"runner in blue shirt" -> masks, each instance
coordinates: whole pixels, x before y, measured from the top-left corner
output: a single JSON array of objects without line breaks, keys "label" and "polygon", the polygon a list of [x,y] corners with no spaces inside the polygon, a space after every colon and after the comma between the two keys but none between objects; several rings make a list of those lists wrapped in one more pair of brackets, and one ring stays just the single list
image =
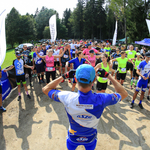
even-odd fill
[{"label": "runner in blue shirt", "polygon": [[142,61],[137,68],[137,71],[136,72],[139,76],[139,80],[138,80],[135,92],[133,96],[133,99],[131,103],[130,108],[133,108],[134,106],[134,102],[136,98],[138,93],[140,90],[141,89],[140,101],[138,105],[142,110],[143,108],[142,101],[144,97],[145,92],[147,87],[149,75],[150,73],[150,52],[147,52],[145,55],[145,60]]},{"label": "runner in blue shirt", "polygon": [[[66,67],[68,67],[68,63],[69,64],[73,63],[73,67],[75,68],[72,68],[76,70],[78,67],[79,66],[82,64],[84,64],[86,60],[87,59],[83,58],[83,54],[82,51],[78,51],[77,53],[77,57],[71,60],[66,63]],[[73,83],[71,91],[73,92],[75,90],[76,82],[75,78],[73,78]],[[87,61],[90,63],[88,60]]]},{"label": "runner in blue shirt", "polygon": [[[44,83],[44,74],[45,70],[44,66],[43,59],[38,57],[35,51],[33,54],[33,61],[32,59],[33,63],[33,66],[36,67],[37,75],[38,73],[39,84]],[[40,51],[40,46],[38,46],[37,49],[37,51],[40,56],[44,56],[44,53]],[[40,73],[41,75],[42,81],[40,78]]]},{"label": "runner in blue shirt", "polygon": [[[91,65],[85,64],[84,64],[78,67],[76,71],[72,70],[66,73],[48,84],[42,89],[45,94],[49,96],[52,100],[63,103],[68,116],[70,126],[68,131],[67,144],[67,149],[70,150],[74,150],[80,145],[84,145],[85,149],[88,150],[94,150],[96,146],[97,140],[97,126],[100,118],[105,107],[115,104],[123,99],[128,95],[126,91],[122,86],[122,85],[115,80],[110,74],[106,72],[102,69],[98,71],[98,75],[101,77],[106,77],[111,81],[114,86],[115,90],[117,93],[108,94],[104,93],[92,93],[91,88],[96,79],[96,74],[94,69]],[[74,78],[74,74],[76,77],[78,85],[78,93],[68,91],[64,91],[54,90],[57,86],[63,79],[70,78]]]},{"label": "runner in blue shirt", "polygon": [[[30,66],[32,66],[31,61],[31,56],[29,56],[30,52],[31,51],[27,50],[27,45],[24,45],[23,48],[24,50],[21,55],[23,56],[23,59],[25,63],[26,64]],[[32,79],[31,70],[30,68],[25,68],[25,72],[29,74],[30,87],[32,87],[32,82],[31,84]]]},{"label": "runner in blue shirt", "polygon": [[19,94],[18,99],[18,101],[21,100],[21,80],[23,84],[28,98],[31,99],[31,97],[28,93],[28,90],[26,84],[24,69],[25,66],[25,68],[29,68],[33,69],[34,68],[33,66],[29,66],[25,64],[25,63],[21,58],[21,56],[20,51],[16,51],[16,57],[18,58],[13,61],[13,65],[6,69],[4,69],[4,72],[8,71],[14,68],[15,68],[16,74],[16,80],[18,87],[18,96]]},{"label": "runner in blue shirt", "polygon": [[1,80],[2,76],[1,67],[0,65],[0,110],[5,111],[6,111],[6,108],[3,107],[2,102],[2,89]]}]

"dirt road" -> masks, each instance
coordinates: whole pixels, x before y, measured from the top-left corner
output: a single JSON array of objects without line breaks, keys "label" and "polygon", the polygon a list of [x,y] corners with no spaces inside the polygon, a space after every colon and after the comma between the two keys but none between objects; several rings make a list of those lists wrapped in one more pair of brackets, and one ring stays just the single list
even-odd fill
[{"label": "dirt road", "polygon": [[[24,92],[21,93],[22,99],[18,103],[17,98],[17,89],[13,91],[8,98],[4,102],[4,106],[8,110],[4,113],[0,112],[0,150],[62,150],[66,150],[66,142],[67,130],[69,126],[67,116],[63,104],[53,101],[41,92],[44,85],[39,85],[36,78],[34,78],[34,85],[31,89],[28,85],[29,92],[31,95],[32,99],[30,100],[27,98]],[[128,92],[129,96],[125,100],[121,102],[116,105],[105,108],[104,112],[99,122],[98,127],[98,140],[96,150],[150,150],[150,102],[145,98],[143,102],[144,109],[140,110],[138,106],[139,94],[135,103],[136,104],[134,109],[130,109],[129,105],[131,101],[134,90],[129,90],[129,76],[127,76],[127,79],[124,85],[125,88]],[[59,86],[60,90],[70,90],[71,84],[66,81]],[[112,85],[108,86],[107,93],[111,93],[115,91]],[[81,146],[76,149],[79,150],[84,150],[84,146]]]}]

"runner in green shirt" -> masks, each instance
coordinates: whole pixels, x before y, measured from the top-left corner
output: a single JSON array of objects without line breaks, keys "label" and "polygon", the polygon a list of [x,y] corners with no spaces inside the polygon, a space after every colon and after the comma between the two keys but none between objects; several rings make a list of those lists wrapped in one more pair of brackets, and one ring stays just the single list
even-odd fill
[{"label": "runner in green shirt", "polygon": [[[108,55],[103,53],[101,56],[101,58],[102,62],[97,64],[95,68],[96,73],[99,68],[103,69],[107,72],[111,71],[114,72],[116,71],[112,69],[112,63],[111,65],[108,59]],[[97,79],[97,83],[96,87],[97,89],[97,93],[105,93],[106,87],[107,89],[107,85],[108,79],[107,78],[101,77],[98,76]]]},{"label": "runner in green shirt", "polygon": [[[130,45],[129,48],[129,50],[125,51],[127,55],[127,58],[130,59],[135,58],[135,56],[137,52],[134,50],[132,49],[134,48],[133,45]],[[133,71],[134,67],[132,63],[128,62],[127,65],[127,70],[130,70],[131,74],[131,80],[133,76]]]},{"label": "runner in green shirt", "polygon": [[121,84],[122,86],[125,79],[126,75],[127,68],[126,70],[127,63],[129,60],[132,64],[133,63],[132,60],[125,57],[126,55],[125,51],[121,51],[120,55],[121,53],[121,57],[116,58],[111,60],[111,64],[113,61],[117,61],[118,62],[117,77],[118,82],[122,83]]}]

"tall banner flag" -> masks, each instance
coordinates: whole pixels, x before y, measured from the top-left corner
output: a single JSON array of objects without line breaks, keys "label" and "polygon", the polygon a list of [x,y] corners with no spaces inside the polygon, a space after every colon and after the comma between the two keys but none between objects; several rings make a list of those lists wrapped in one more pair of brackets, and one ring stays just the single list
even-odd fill
[{"label": "tall banner flag", "polygon": [[150,35],[150,20],[146,19],[147,24],[149,32]]},{"label": "tall banner flag", "polygon": [[50,33],[51,37],[51,42],[54,42],[56,39],[57,34],[56,23],[56,14],[52,16],[51,16],[49,20]]},{"label": "tall banner flag", "polygon": [[115,32],[114,33],[112,45],[115,46],[116,45],[117,35],[117,22],[116,20]]},{"label": "tall banner flag", "polygon": [[6,9],[5,9],[1,12],[0,13],[0,66],[1,66],[5,58],[6,52],[6,43],[5,28],[5,18],[7,14],[6,11]]}]

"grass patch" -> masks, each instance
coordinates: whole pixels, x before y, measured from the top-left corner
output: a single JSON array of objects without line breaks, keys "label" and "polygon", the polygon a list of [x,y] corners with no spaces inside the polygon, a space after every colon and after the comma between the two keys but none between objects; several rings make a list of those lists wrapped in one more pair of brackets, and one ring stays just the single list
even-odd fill
[{"label": "grass patch", "polygon": [[3,68],[1,69],[3,69],[11,65],[12,65],[14,59],[16,58],[15,53],[15,49],[9,49],[11,50],[7,50],[6,53],[5,59],[1,67]]}]

